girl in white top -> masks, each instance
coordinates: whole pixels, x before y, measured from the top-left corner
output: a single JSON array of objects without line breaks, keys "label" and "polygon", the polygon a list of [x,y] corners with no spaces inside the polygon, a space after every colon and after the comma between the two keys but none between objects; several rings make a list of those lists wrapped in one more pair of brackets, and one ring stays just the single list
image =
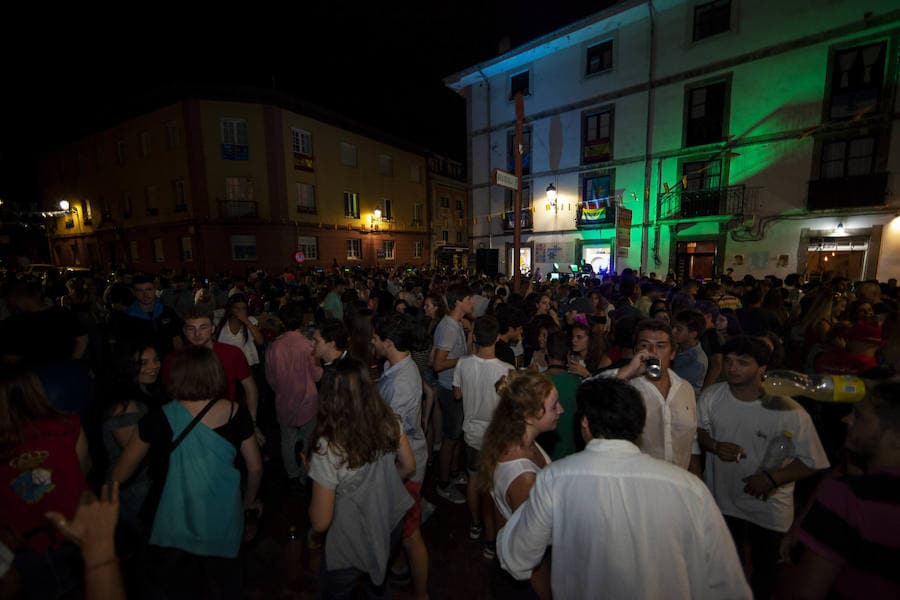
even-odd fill
[{"label": "girl in white top", "polygon": [[[550,378],[543,374],[531,371],[519,372],[513,371],[496,383],[500,400],[484,436],[480,456],[479,487],[490,493],[504,521],[498,524],[498,529],[527,498],[539,471],[549,464],[550,458],[535,440],[540,433],[554,430],[563,411],[557,392]],[[549,563],[545,561],[532,574],[532,586],[541,598],[550,597]]]},{"label": "girl in white top", "polygon": [[225,316],[219,324],[218,342],[235,346],[243,351],[248,363],[252,367],[260,362],[257,346],[264,344],[264,337],[258,327],[257,318],[248,315],[248,302],[245,295],[237,293],[229,297],[225,312]]}]

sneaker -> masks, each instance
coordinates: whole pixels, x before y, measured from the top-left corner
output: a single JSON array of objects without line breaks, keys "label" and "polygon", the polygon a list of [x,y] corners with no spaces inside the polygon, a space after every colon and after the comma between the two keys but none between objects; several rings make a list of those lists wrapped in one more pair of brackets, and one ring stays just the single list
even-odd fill
[{"label": "sneaker", "polygon": [[496,556],[496,549],[495,542],[490,541],[486,541],[483,545],[483,557],[488,560],[493,560]]},{"label": "sneaker", "polygon": [[470,539],[474,540],[478,540],[481,536],[483,532],[483,527],[479,524],[472,524],[469,528],[469,535]]},{"label": "sneaker", "polygon": [[422,506],[421,513],[420,524],[423,524],[432,516],[436,509],[436,506],[428,501],[424,498],[422,498]]},{"label": "sneaker", "polygon": [[463,471],[456,472],[458,473],[451,474],[450,479],[450,483],[457,485],[464,485],[468,483],[468,478],[467,474]]},{"label": "sneaker", "polygon": [[466,497],[457,489],[453,485],[449,484],[445,487],[438,484],[435,489],[437,494],[449,502],[456,504],[466,504]]}]

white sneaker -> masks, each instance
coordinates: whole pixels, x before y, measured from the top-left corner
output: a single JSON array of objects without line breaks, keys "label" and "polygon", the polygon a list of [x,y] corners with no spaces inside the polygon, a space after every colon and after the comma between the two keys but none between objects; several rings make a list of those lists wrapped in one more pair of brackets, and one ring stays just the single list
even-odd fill
[{"label": "white sneaker", "polygon": [[438,495],[450,502],[456,504],[466,504],[466,497],[455,487],[451,484],[448,484],[446,488],[438,484],[435,488]]}]

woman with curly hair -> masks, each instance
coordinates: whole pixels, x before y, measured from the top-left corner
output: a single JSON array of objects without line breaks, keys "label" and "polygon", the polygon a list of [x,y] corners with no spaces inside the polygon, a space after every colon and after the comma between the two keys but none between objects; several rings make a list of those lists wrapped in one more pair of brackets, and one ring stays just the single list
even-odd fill
[{"label": "woman with curly hair", "polygon": [[[550,463],[550,458],[536,441],[538,434],[554,430],[563,411],[557,392],[550,378],[545,375],[531,371],[517,372],[513,371],[495,384],[500,400],[483,439],[479,465],[478,484],[482,490],[489,492],[502,519],[498,526],[498,530],[527,498],[538,472]],[[531,579],[535,592],[542,598],[550,598],[549,567],[544,561],[534,572]]]},{"label": "woman with curly hair", "polygon": [[327,598],[345,597],[350,594],[359,575],[368,575],[367,594],[371,597],[387,596],[386,575],[391,551],[400,541],[403,516],[413,503],[402,481],[415,471],[415,458],[397,417],[380,395],[377,386],[369,379],[367,366],[353,356],[337,363],[326,375],[319,391],[319,406],[309,473],[313,481],[312,497],[309,509],[310,522],[314,531],[327,533],[323,556],[322,597]]}]

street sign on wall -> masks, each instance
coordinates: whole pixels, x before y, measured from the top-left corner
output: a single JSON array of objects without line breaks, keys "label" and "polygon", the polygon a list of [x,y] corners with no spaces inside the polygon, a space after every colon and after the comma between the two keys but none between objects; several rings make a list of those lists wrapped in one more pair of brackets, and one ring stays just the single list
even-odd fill
[{"label": "street sign on wall", "polygon": [[493,169],[493,181],[496,185],[513,190],[518,190],[518,179],[515,175],[499,169]]}]

